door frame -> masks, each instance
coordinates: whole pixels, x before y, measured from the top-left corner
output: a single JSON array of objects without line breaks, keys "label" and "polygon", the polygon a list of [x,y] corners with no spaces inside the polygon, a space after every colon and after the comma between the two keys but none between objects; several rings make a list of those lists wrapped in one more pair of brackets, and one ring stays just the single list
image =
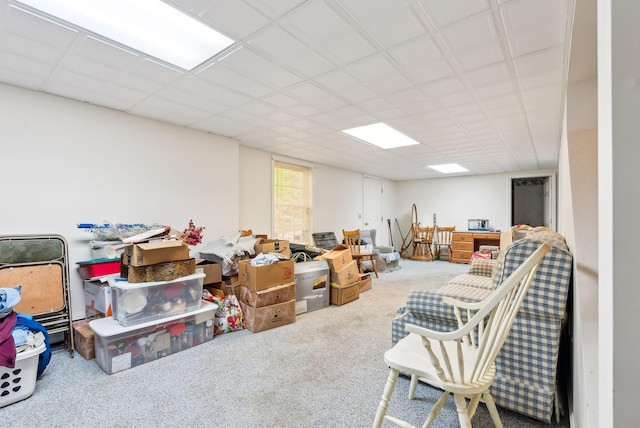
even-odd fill
[{"label": "door frame", "polygon": [[509,227],[513,226],[513,220],[512,215],[513,209],[512,186],[512,180],[515,179],[532,177],[547,178],[549,185],[549,195],[548,199],[549,205],[544,208],[546,218],[548,212],[549,224],[545,226],[557,231],[557,171],[545,170],[543,171],[537,171],[514,174],[510,174],[506,183],[507,189],[507,213],[506,218],[508,219]]}]

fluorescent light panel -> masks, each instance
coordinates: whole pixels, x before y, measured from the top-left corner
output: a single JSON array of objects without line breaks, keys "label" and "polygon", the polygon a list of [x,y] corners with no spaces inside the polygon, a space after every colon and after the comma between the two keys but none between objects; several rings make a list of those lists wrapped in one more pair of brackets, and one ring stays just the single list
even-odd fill
[{"label": "fluorescent light panel", "polygon": [[468,172],[468,169],[465,168],[456,163],[451,164],[432,165],[427,167],[437,171],[445,174],[461,172]]},{"label": "fluorescent light panel", "polygon": [[187,70],[191,70],[230,46],[235,42],[162,1],[154,0],[18,0],[24,4],[143,53]]},{"label": "fluorescent light panel", "polygon": [[388,149],[418,144],[418,142],[390,127],[383,122],[373,124],[344,130],[342,132],[357,139],[384,149]]}]

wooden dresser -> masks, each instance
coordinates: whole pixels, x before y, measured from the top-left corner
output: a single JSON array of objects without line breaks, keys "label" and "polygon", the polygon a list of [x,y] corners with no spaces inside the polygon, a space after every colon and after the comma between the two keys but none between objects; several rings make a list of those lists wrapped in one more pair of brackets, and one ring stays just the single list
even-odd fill
[{"label": "wooden dresser", "polygon": [[451,261],[454,263],[470,263],[471,255],[478,250],[481,245],[500,245],[500,232],[457,231],[453,233],[452,244],[452,257]]}]

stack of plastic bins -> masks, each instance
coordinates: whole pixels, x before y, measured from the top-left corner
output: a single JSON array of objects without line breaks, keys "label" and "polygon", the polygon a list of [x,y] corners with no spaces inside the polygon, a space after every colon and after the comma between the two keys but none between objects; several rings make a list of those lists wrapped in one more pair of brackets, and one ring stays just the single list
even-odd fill
[{"label": "stack of plastic bins", "polygon": [[185,314],[180,314],[131,326],[123,326],[116,320],[110,317],[93,320],[89,324],[94,334],[96,360],[99,366],[108,374],[119,372],[178,352],[209,341],[213,339],[214,318],[217,305],[203,300],[199,309]]}]

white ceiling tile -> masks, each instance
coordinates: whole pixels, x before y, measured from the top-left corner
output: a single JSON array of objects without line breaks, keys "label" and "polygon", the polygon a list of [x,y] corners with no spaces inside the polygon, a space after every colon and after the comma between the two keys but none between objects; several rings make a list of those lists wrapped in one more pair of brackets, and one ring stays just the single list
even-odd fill
[{"label": "white ceiling tile", "polygon": [[224,86],[234,86],[245,77],[240,74],[227,68],[218,63],[213,63],[195,72],[198,77],[208,82],[209,82]]},{"label": "white ceiling tile", "polygon": [[518,88],[515,83],[509,82],[501,82],[477,88],[476,92],[481,98],[485,99],[510,94],[516,92]]},{"label": "white ceiling tile", "polygon": [[244,1],[262,12],[271,18],[276,19],[285,14],[306,1],[307,0],[279,0],[274,2],[273,0],[246,0]]},{"label": "white ceiling tile", "polygon": [[453,75],[454,71],[447,60],[440,60],[442,61],[437,61],[428,65],[419,67],[411,67],[405,71],[415,80],[417,84],[424,84],[442,79]]},{"label": "white ceiling tile", "polygon": [[220,59],[220,63],[225,66],[246,76],[254,76],[258,77],[263,74],[273,70],[277,67],[277,65],[255,52],[247,48],[242,47],[238,47]]},{"label": "white ceiling tile", "polygon": [[282,68],[278,68],[266,73],[261,76],[261,80],[268,84],[273,86],[277,88],[283,89],[299,83],[303,80],[301,77],[296,74]]},{"label": "white ceiling tile", "polygon": [[478,87],[486,86],[490,84],[501,83],[506,81],[510,81],[512,77],[509,68],[505,62],[500,62],[481,68],[466,72],[465,75],[473,86]]},{"label": "white ceiling tile", "polygon": [[135,63],[141,61],[140,55],[121,48],[112,44],[95,38],[90,36],[85,36],[75,49],[77,54],[96,62],[112,68],[127,68],[131,66]]},{"label": "white ceiling tile", "polygon": [[487,9],[489,6],[487,0],[456,0],[454,7],[450,0],[419,0],[418,3],[423,9],[428,16],[432,19],[434,24],[438,27],[444,26]]},{"label": "white ceiling tile", "polygon": [[567,0],[520,0],[507,3],[500,6],[500,12],[503,17],[506,32],[510,36],[518,32],[525,31],[537,28],[551,22],[558,26],[559,21],[565,21],[568,10],[568,5]]},{"label": "white ceiling tile", "polygon": [[164,85],[172,83],[185,74],[181,71],[171,68],[152,60],[146,59],[141,63],[137,64],[131,71],[133,75],[153,81]]},{"label": "white ceiling tile", "polygon": [[78,31],[67,26],[56,23],[48,19],[41,18],[10,4],[6,20],[3,24],[6,30],[18,34],[47,45],[61,49],[66,49],[70,47],[78,34]]},{"label": "white ceiling tile", "polygon": [[370,35],[384,48],[389,48],[420,36],[424,33],[425,29],[409,8],[403,9],[399,7],[397,9],[385,14],[362,18],[358,21]]},{"label": "white ceiling tile", "polygon": [[299,103],[299,101],[287,95],[280,93],[276,93],[262,98],[262,100],[268,103],[277,107],[283,108],[287,108],[295,105]]},{"label": "white ceiling tile", "polygon": [[283,29],[279,26],[272,26],[261,31],[249,40],[248,43],[252,48],[260,50],[270,57],[280,60],[285,60],[294,58],[305,50],[309,49],[309,46],[304,44],[298,39]]},{"label": "white ceiling tile", "polygon": [[564,62],[564,48],[561,46],[533,53],[516,58],[513,61],[517,76],[522,77],[543,74],[549,72],[555,72],[562,69]]},{"label": "white ceiling tile", "polygon": [[319,54],[311,50],[307,50],[288,62],[288,64],[291,68],[305,76],[311,78],[325,73],[335,69],[335,66]]},{"label": "white ceiling tile", "polygon": [[422,86],[422,91],[430,97],[437,98],[461,92],[466,89],[464,85],[460,79],[456,77],[452,77],[428,84]]},{"label": "white ceiling tile", "polygon": [[[65,50],[61,48],[42,43],[15,33],[7,32],[0,32],[0,49],[9,53],[15,54],[20,57],[29,58],[33,61],[42,63],[43,67],[47,63],[58,63],[64,55]],[[52,67],[47,66],[48,70]]]},{"label": "white ceiling tile", "polygon": [[318,76],[314,79],[316,82],[334,92],[339,93],[347,89],[349,89],[359,85],[359,81],[341,69],[335,69],[325,74]]},{"label": "white ceiling tile", "polygon": [[504,55],[500,42],[495,42],[490,44],[484,45],[462,53],[457,56],[457,60],[464,71],[467,71],[479,68],[492,64],[500,62],[504,60]]},{"label": "white ceiling tile", "polygon": [[385,56],[377,55],[347,66],[346,70],[362,80],[366,82],[373,81],[396,74],[397,70],[389,60]]},{"label": "white ceiling tile", "polygon": [[532,30],[524,32],[519,32],[514,35],[509,37],[509,45],[512,57],[517,57],[537,51],[564,44],[565,32],[564,28],[559,28],[557,24],[544,24]]},{"label": "white ceiling tile", "polygon": [[[250,7],[239,1],[218,1],[200,15],[201,17],[223,31],[236,40],[241,40],[246,38],[268,24],[269,21],[263,16]],[[242,19],[238,19],[241,15]]]},{"label": "white ceiling tile", "polygon": [[18,73],[22,73],[33,78],[42,79],[43,83],[52,72],[54,70],[49,64],[34,60],[34,59],[8,52],[0,52],[0,68]]},{"label": "white ceiling tile", "polygon": [[338,37],[326,41],[320,46],[315,44],[315,48],[323,52],[328,57],[334,58],[338,62],[342,64],[347,64],[358,60],[370,55],[374,54],[376,50],[371,43],[358,33],[354,31],[350,31],[342,34]]},{"label": "white ceiling tile", "polygon": [[341,92],[341,96],[347,99],[353,103],[357,103],[372,99],[378,95],[375,92],[369,88],[361,85],[362,86],[355,86],[351,88],[345,90]]},{"label": "white ceiling tile", "polygon": [[439,32],[446,44],[453,53],[459,53],[478,46],[490,44],[498,39],[498,34],[494,23],[492,14],[488,12],[480,14],[459,22],[444,29]]},{"label": "white ceiling tile", "polygon": [[370,87],[380,94],[391,94],[395,92],[404,90],[413,86],[412,82],[400,74],[395,74],[379,79],[370,82],[369,85]]},{"label": "white ceiling tile", "polygon": [[78,56],[68,59],[62,64],[62,68],[78,74],[89,75],[96,79],[99,79],[105,82],[115,77],[119,72],[117,68],[109,67],[91,60]]},{"label": "white ceiling tile", "polygon": [[346,31],[348,27],[343,19],[322,1],[317,1],[313,2],[306,2],[287,16],[284,21],[285,26],[296,30],[297,34],[309,41],[316,43],[329,39],[333,39],[336,35]]},{"label": "white ceiling tile", "polygon": [[[19,71],[8,69],[1,65],[0,66],[0,80],[1,82],[29,89],[39,90],[44,84],[44,79],[28,75],[21,70]],[[3,64],[4,56],[1,52],[0,55],[0,64]]]},{"label": "white ceiling tile", "polygon": [[453,94],[437,98],[437,102],[445,108],[449,108],[453,106],[458,106],[464,104],[472,103],[475,99],[467,92],[462,92]]},{"label": "white ceiling tile", "polygon": [[408,68],[419,66],[424,66],[443,59],[443,54],[431,37],[428,36],[422,37],[395,47],[389,50],[389,54],[403,67]]}]

